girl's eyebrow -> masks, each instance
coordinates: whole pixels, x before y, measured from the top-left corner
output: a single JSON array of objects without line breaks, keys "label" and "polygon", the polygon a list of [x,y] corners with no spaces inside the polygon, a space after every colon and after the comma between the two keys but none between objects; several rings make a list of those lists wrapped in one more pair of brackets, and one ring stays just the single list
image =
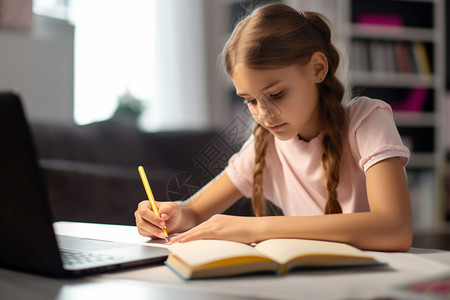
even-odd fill
[{"label": "girl's eyebrow", "polygon": [[[266,86],[264,87],[260,93],[260,94],[266,90],[276,85],[282,81],[283,80],[277,80],[275,81],[274,81],[270,83]],[[237,95],[241,97],[249,96],[248,94],[244,93],[239,93],[238,91]]]}]

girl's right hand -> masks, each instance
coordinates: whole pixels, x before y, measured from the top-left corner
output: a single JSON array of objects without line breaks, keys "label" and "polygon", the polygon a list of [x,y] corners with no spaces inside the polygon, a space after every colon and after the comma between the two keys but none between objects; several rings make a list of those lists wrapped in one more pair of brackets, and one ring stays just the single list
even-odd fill
[{"label": "girl's right hand", "polygon": [[144,200],[139,203],[136,211],[135,212],[136,225],[140,235],[147,237],[164,239],[164,235],[162,231],[162,227],[166,227],[168,233],[173,233],[177,226],[180,222],[181,216],[181,208],[176,203],[172,202],[156,202],[160,214],[160,218],[154,213],[148,200]]}]

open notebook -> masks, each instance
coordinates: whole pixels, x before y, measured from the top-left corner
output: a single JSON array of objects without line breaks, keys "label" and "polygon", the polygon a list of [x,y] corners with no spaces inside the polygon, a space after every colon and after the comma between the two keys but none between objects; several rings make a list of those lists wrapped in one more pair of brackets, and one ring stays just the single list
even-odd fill
[{"label": "open notebook", "polygon": [[184,279],[188,279],[218,277],[239,275],[257,272],[270,272],[281,275],[285,275],[291,270],[296,268],[353,267],[385,266],[372,256],[350,245],[336,242],[300,239],[271,239],[259,243],[254,247],[242,243],[220,240],[198,240],[179,244],[175,243],[168,247],[171,252],[165,264]]}]

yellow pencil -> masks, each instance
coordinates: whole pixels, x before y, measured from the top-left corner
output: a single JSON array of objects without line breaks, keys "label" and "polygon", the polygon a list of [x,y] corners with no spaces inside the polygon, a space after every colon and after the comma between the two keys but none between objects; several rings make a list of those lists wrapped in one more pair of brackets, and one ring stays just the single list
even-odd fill
[{"label": "yellow pencil", "polygon": [[[143,167],[139,165],[138,169],[146,192],[153,211],[159,218],[160,215],[157,206],[147,178],[146,174]],[[166,228],[167,227],[162,228],[166,242],[169,242],[169,237]]]}]

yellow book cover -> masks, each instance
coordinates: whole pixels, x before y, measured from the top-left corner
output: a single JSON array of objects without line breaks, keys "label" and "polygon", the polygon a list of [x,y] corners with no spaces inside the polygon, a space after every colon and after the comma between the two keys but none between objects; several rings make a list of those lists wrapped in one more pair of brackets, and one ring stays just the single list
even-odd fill
[{"label": "yellow book cover", "polygon": [[260,272],[272,272],[283,275],[295,268],[336,267],[363,266],[384,265],[368,254],[352,246],[343,243],[324,241],[300,239],[271,239],[259,243],[255,247],[241,243],[221,240],[201,240],[184,243],[177,243],[169,246],[170,254],[165,263],[171,269],[184,279],[219,277],[239,275]]},{"label": "yellow book cover", "polygon": [[417,66],[418,66],[418,70],[419,74],[427,75],[431,75],[431,70],[430,63],[428,59],[427,52],[424,44],[420,42],[417,42],[413,44],[413,51]]}]

